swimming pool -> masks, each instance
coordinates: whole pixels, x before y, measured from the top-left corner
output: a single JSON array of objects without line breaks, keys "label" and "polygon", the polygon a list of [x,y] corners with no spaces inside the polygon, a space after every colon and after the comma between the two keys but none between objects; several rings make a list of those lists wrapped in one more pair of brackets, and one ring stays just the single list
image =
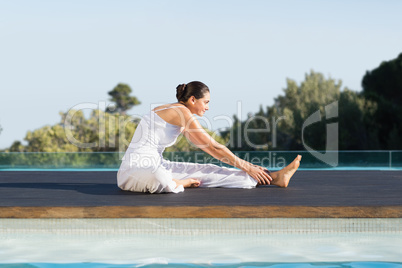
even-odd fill
[{"label": "swimming pool", "polygon": [[402,267],[402,220],[398,218],[390,219],[320,219],[316,218],[304,219],[287,218],[215,219],[151,219],[0,219],[0,265],[33,265],[37,267],[61,266],[66,267],[127,267],[155,267],[165,266],[174,267],[284,267],[373,267],[377,265],[384,267]]}]

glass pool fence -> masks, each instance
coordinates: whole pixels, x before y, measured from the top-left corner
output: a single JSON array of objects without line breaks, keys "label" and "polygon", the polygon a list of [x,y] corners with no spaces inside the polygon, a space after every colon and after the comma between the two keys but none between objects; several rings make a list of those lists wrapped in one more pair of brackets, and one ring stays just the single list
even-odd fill
[{"label": "glass pool fence", "polygon": [[[395,170],[402,169],[402,151],[346,151],[314,152],[314,154],[307,151],[236,151],[236,155],[254,164],[263,166],[269,169],[274,170],[282,168],[291,162],[298,154],[302,155],[301,169],[362,169],[385,170]],[[39,152],[0,152],[0,170],[50,170],[67,170],[71,169],[78,170],[116,170],[120,167],[121,160],[125,154],[121,152],[59,152],[55,153]],[[200,151],[194,152],[164,152],[164,158],[171,161],[201,163],[207,163],[225,166],[227,165]],[[331,163],[325,160],[331,158]]]}]

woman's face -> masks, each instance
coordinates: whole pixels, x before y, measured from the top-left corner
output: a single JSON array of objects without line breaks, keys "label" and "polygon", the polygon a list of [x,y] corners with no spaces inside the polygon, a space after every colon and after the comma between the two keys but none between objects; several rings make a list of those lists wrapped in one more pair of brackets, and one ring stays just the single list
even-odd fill
[{"label": "woman's face", "polygon": [[193,114],[195,114],[199,116],[203,116],[208,109],[209,111],[210,93],[208,92],[207,91],[204,95],[204,97],[199,99],[192,99],[194,97],[191,97],[191,104],[192,104],[190,110]]}]

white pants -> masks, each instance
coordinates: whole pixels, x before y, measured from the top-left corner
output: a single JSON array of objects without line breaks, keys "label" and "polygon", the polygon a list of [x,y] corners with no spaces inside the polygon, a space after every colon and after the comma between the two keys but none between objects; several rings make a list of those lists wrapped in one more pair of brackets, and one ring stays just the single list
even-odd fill
[{"label": "white pants", "polygon": [[164,159],[160,159],[152,163],[149,161],[145,164],[131,163],[131,167],[129,161],[123,161],[118,172],[117,177],[118,186],[124,190],[138,192],[145,192],[156,193],[171,192],[176,193],[184,191],[183,186],[176,184],[173,179],[181,180],[191,178],[196,179],[200,181],[200,187],[214,187],[237,188],[246,188],[248,189],[256,187],[257,181],[255,180],[245,172],[234,168],[228,168],[210,164],[201,164],[181,162],[172,162]]}]

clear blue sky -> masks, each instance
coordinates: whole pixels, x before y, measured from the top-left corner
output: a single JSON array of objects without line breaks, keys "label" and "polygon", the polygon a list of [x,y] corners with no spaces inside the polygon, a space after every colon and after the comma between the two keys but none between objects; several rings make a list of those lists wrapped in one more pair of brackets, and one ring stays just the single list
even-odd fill
[{"label": "clear blue sky", "polygon": [[142,104],[129,111],[133,114],[142,114],[148,111],[153,103],[175,102],[175,87],[180,83],[196,80],[204,81],[211,89],[210,111],[205,116],[211,120],[213,130],[228,125],[224,122],[212,120],[218,115],[235,115],[240,100],[244,117],[249,112],[257,112],[260,106],[272,105],[274,98],[282,93],[287,77],[300,82],[311,69],[333,78],[342,80],[344,86],[356,91],[361,91],[361,80],[366,71],[377,67],[382,61],[396,58],[402,51],[402,21],[400,17],[402,1],[269,1],[245,0],[241,1],[211,0],[131,1],[71,0],[67,1],[21,0],[0,1],[0,124],[3,128],[0,138],[0,148],[9,147],[14,140],[23,140],[27,131],[54,124],[60,121],[59,111],[65,112],[75,105],[85,102],[96,103],[109,100],[107,93],[120,82],[129,84]]}]

